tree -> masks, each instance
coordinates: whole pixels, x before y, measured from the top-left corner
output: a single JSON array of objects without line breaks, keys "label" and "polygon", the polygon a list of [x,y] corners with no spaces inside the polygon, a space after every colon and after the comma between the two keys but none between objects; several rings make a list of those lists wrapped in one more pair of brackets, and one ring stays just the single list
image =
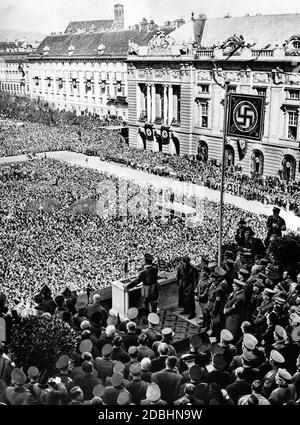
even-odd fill
[{"label": "tree", "polygon": [[76,347],[76,333],[70,327],[70,326],[54,316],[50,317],[45,317],[29,316],[21,319],[20,323],[14,325],[11,335],[11,341],[9,345],[9,352],[17,367],[22,367],[25,371],[31,366],[36,366],[40,371],[47,370],[51,373],[55,368],[55,364],[59,356],[63,354],[71,355]]},{"label": "tree", "polygon": [[300,234],[292,233],[292,232],[280,237],[274,238],[271,242],[268,250],[269,252],[279,264],[282,269],[292,272],[298,268],[297,263],[299,263],[300,255]]}]

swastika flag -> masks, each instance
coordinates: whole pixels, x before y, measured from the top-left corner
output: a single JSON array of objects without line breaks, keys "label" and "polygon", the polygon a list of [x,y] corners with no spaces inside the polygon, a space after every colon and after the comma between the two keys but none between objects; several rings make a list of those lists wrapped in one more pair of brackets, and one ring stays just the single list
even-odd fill
[{"label": "swastika flag", "polygon": [[228,107],[227,136],[240,137],[256,140],[262,140],[263,132],[265,105],[265,97],[252,95],[230,93],[228,96]]}]

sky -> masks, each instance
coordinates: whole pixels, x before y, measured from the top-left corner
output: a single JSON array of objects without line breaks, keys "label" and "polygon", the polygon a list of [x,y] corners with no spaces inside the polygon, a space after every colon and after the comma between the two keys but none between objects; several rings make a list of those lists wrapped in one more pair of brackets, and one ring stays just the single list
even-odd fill
[{"label": "sky", "polygon": [[142,18],[153,19],[156,23],[161,24],[168,20],[173,20],[181,17],[188,20],[194,11],[195,17],[199,14],[206,14],[208,18],[222,17],[228,13],[232,16],[242,16],[248,13],[252,15],[259,13],[266,14],[289,13],[300,13],[300,0],[253,0],[249,1],[243,0],[119,0],[4,0],[0,0],[0,29],[17,29],[42,32],[46,34],[54,31],[64,31],[68,23],[75,20],[113,19],[113,5],[119,2],[124,5],[125,13],[125,27],[140,22]]}]

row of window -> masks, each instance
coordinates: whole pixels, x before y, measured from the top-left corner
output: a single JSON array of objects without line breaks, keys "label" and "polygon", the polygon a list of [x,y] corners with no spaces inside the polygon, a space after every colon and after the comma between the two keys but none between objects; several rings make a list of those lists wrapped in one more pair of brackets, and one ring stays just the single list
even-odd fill
[{"label": "row of window", "polygon": [[22,84],[6,83],[1,83],[1,88],[2,90],[19,91],[29,91],[29,86],[24,84],[20,85]]},{"label": "row of window", "polygon": [[[289,99],[296,100],[300,100],[300,89],[285,89],[286,93],[286,98]],[[210,92],[210,85],[208,84],[198,84],[199,92],[199,93],[204,94],[209,94]],[[253,87],[254,91],[255,90],[257,95],[266,97],[267,91],[267,87]],[[236,91],[237,86],[233,85],[229,85],[228,92],[231,93],[235,93]]]},{"label": "row of window", "polygon": [[[126,96],[125,91],[125,85],[118,84],[113,86],[112,88],[108,85],[101,83],[100,86],[100,94],[106,94],[112,96]],[[47,84],[45,88],[46,95],[50,89],[51,91],[55,90],[58,92],[61,90],[66,92],[66,82],[62,80],[56,81],[56,87],[50,80],[46,80]],[[67,83],[69,86],[69,90],[71,94],[76,93],[80,93],[80,87],[79,83],[75,80],[71,81],[73,82]],[[84,89],[84,93],[88,94],[95,95],[95,83],[86,82]],[[38,91],[37,87],[40,84],[35,83],[34,89]]]}]

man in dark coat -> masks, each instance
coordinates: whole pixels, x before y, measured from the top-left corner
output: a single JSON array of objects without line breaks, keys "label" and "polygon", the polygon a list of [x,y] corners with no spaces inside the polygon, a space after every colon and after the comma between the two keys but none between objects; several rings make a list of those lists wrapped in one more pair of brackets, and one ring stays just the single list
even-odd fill
[{"label": "man in dark coat", "polygon": [[177,284],[179,288],[178,306],[183,308],[182,314],[189,314],[188,319],[192,319],[196,316],[195,313],[195,302],[194,295],[195,289],[197,285],[198,279],[198,273],[197,268],[190,264],[190,258],[186,255],[182,260],[182,265],[178,268],[177,273]]},{"label": "man in dark coat", "polygon": [[224,308],[225,322],[225,328],[229,330],[232,334],[235,340],[238,338],[240,330],[241,323],[243,322],[245,314],[245,296],[243,288],[244,282],[234,278],[233,287],[233,292],[229,296],[226,303]]},{"label": "man in dark coat", "polygon": [[156,313],[158,304],[159,292],[160,288],[157,280],[158,272],[158,266],[153,263],[153,256],[150,254],[145,254],[145,264],[143,270],[139,274],[136,279],[125,285],[125,289],[129,289],[137,285],[142,282],[141,294],[143,307],[148,311]]},{"label": "man in dark coat", "polygon": [[281,217],[279,216],[280,210],[280,208],[274,206],[273,211],[273,215],[269,216],[267,220],[267,236],[265,240],[265,246],[268,247],[270,240],[271,236],[274,235],[281,237],[282,236],[282,232],[286,230],[286,225],[285,220]]},{"label": "man in dark coat", "polygon": [[212,274],[214,279],[210,286],[208,294],[208,301],[207,305],[206,310],[210,316],[212,332],[212,336],[219,338],[222,327],[223,319],[223,313],[225,302],[226,304],[228,286],[226,281],[224,277],[226,273],[224,269],[221,267],[216,266]]},{"label": "man in dark coat", "polygon": [[176,371],[177,359],[175,356],[169,356],[166,361],[166,368],[158,372],[152,374],[152,382],[156,383],[159,387],[161,391],[161,395],[162,399],[166,401],[169,404],[173,404],[173,402],[179,398],[179,393],[180,387],[184,382],[183,377]]}]

